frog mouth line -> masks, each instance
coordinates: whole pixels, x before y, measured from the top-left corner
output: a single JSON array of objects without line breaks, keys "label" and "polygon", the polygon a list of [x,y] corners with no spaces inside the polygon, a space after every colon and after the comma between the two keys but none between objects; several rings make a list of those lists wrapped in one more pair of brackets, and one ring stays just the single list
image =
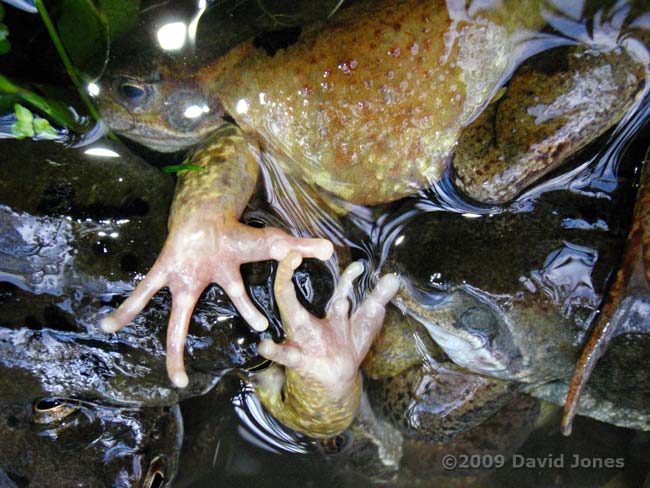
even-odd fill
[{"label": "frog mouth line", "polygon": [[166,133],[159,136],[141,132],[135,128],[130,128],[132,129],[119,131],[120,134],[126,137],[146,146],[151,149],[161,152],[168,153],[180,151],[199,143],[205,139],[210,134],[192,135],[183,135],[172,133]]},{"label": "frog mouth line", "polygon": [[489,352],[486,347],[488,342],[486,338],[481,339],[481,344],[477,345],[473,344],[466,339],[448,332],[443,328],[421,319],[417,317],[414,317],[423,324],[433,339],[455,363],[472,370],[479,370],[483,372],[498,373],[507,371],[509,367]]}]

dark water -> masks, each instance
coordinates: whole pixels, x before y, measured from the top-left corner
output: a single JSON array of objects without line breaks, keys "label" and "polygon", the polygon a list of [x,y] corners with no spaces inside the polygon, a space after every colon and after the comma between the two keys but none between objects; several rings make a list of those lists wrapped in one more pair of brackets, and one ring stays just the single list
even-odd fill
[{"label": "dark water", "polygon": [[[376,483],[400,486],[643,486],[650,469],[650,434],[578,416],[571,438],[559,434],[559,408],[545,402],[537,419],[504,413],[482,429],[444,444],[406,442],[398,476],[380,461],[379,448],[347,433],[330,446],[289,431],[268,415],[242,380],[242,372],[265,366],[256,349],[259,334],[250,331],[219,287],[206,289],[191,323],[186,359],[191,383],[185,392],[171,387],[166,376],[163,352],[170,297],[165,291],[118,337],[106,337],[97,326],[98,317],[116,307],[152,264],[163,244],[174,179],[153,167],[183,162],[184,154],[160,155],[125,140],[126,145],[104,138],[99,127],[81,136],[70,130],[59,142],[17,141],[8,137],[0,142],[0,486],[147,486],[364,486]],[[418,196],[378,208],[353,208],[345,219],[328,222],[318,230],[348,247],[352,255],[379,265],[397,260],[400,271],[427,293],[464,281],[499,294],[512,281],[538,288],[586,333],[622,250],[630,223],[638,173],[650,142],[646,93],[618,125],[506,206],[479,205],[455,190],[451,174]],[[163,53],[161,58],[189,69],[262,31],[259,42],[273,50],[290,41],[299,24],[326,16],[338,3],[304,2],[295,11],[280,2],[265,4],[212,2],[205,12],[193,2],[143,3],[137,41],[113,45],[105,68],[103,55],[88,61],[84,68],[96,76],[127,55],[149,63],[161,56],[151,33],[173,20],[189,23],[200,16],[196,50],[187,48],[176,54]],[[549,25],[525,44],[522,53],[531,54],[563,44],[606,39],[604,34],[648,40],[650,12],[646,4],[585,5],[583,19],[576,3],[562,6],[549,3]],[[5,6],[14,50],[0,60],[0,73],[25,82],[51,84],[62,101],[85,113],[61,67],[51,60],[58,60],[37,17]],[[253,200],[243,220],[255,225],[276,225],[300,233],[311,226],[309,210],[269,205],[263,193]],[[315,313],[322,313],[335,281],[333,267],[309,261],[300,270],[297,278],[302,301]],[[267,336],[282,337],[271,291],[275,264],[263,263],[243,268],[249,293],[272,324]],[[450,455],[462,465],[446,471],[443,456]],[[445,237],[424,240],[425,228]],[[285,8],[291,15],[278,18],[267,14]],[[271,163],[265,181],[278,179]],[[616,394],[634,396],[623,383]],[[14,122],[7,113],[0,129]],[[642,353],[637,368],[648,369]],[[92,153],[97,147],[114,153]]]}]

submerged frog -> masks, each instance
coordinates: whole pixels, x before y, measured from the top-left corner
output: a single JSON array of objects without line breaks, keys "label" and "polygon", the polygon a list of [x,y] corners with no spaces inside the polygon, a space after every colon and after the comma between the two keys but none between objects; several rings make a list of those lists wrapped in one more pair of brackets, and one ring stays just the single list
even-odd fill
[{"label": "submerged frog", "polygon": [[40,398],[32,402],[20,403],[0,401],[0,485],[7,488],[30,486],[50,486],[55,479],[58,486],[111,486],[149,488],[170,486],[176,472],[182,441],[183,426],[179,407],[133,410],[108,407],[68,398]]},{"label": "submerged frog", "polygon": [[[537,2],[507,2],[495,11],[448,9],[444,1],[381,1],[351,4],[331,20],[306,27],[295,44],[270,56],[251,41],[244,43],[196,73],[175,73],[164,69],[142,75],[131,66],[100,88],[99,108],[109,125],[117,132],[159,151],[174,151],[207,140],[189,160],[202,171],[189,171],[180,175],[169,221],[169,237],[155,265],[131,296],[101,325],[109,333],[121,329],[140,312],[157,290],[168,285],[174,296],[167,341],[167,365],[170,378],[180,388],[189,382],[183,366],[183,350],[190,314],[203,288],[213,281],[223,287],[249,325],[260,331],[268,324],[246,295],[239,271],[241,263],[269,259],[283,260],[283,274],[303,257],[330,258],[334,248],[327,240],[292,237],[276,229],[253,229],[237,222],[259,178],[261,164],[273,186],[265,188],[282,206],[282,197],[305,205],[304,213],[318,215],[322,201],[340,209],[339,202],[372,205],[393,201],[430,186],[443,175],[463,128],[492,98],[517,61],[517,39],[544,26]],[[262,341],[259,352],[289,368],[257,386],[267,408],[294,427],[298,418],[306,419],[300,429],[314,435],[327,436],[353,418],[358,399],[359,378],[356,370],[383,319],[383,306],[396,290],[396,280],[386,277],[352,320],[361,320],[362,337],[355,337],[337,322],[347,315],[346,293],[351,286],[350,277],[361,272],[355,264],[344,277],[329,318],[315,327],[303,327],[301,333],[289,332],[284,346]],[[592,87],[598,93],[617,94],[590,130],[561,135],[549,144],[563,148],[555,155],[565,158],[613,124],[633,100],[644,78],[644,67],[621,48],[589,54],[610,66]],[[303,325],[312,320],[294,307],[285,278],[276,293],[288,295],[283,305],[294,317],[283,316]],[[522,174],[528,184],[555,164],[535,168]],[[327,418],[319,413],[325,400],[330,407]],[[469,192],[472,176],[459,179]],[[546,112],[536,123],[554,119]],[[523,160],[537,164],[540,158],[530,157]],[[541,97],[549,88],[536,87]],[[625,76],[615,75],[619,65]],[[529,145],[534,154],[541,146]]]},{"label": "submerged frog", "polygon": [[[650,423],[648,374],[644,352],[648,337],[647,314],[648,288],[642,248],[647,202],[646,166],[623,268],[619,273],[612,290],[608,290],[609,280],[618,266],[623,249],[627,220],[620,204],[626,185],[606,202],[568,191],[553,191],[540,196],[529,211],[471,218],[458,214],[433,213],[418,216],[403,229],[399,243],[391,251],[390,264],[402,274],[404,286],[394,301],[405,311],[424,324],[432,337],[457,364],[477,373],[527,384],[527,390],[544,399],[561,403],[571,374],[592,323],[611,325],[620,335],[588,388],[579,412],[618,425],[648,430]],[[586,347],[594,362],[603,350]],[[467,256],[480,256],[480,266]],[[586,367],[587,375],[594,364]],[[415,252],[413,241],[419,244]]]},{"label": "submerged frog", "polygon": [[433,341],[421,325],[394,307],[389,307],[384,326],[365,359],[362,368],[364,375],[371,379],[368,388],[371,405],[406,436],[431,442],[445,442],[460,434],[481,424],[503,407],[517,392],[518,384],[479,375],[463,369],[452,362]]},{"label": "submerged frog", "polygon": [[[397,486],[429,486],[434,475],[462,477],[464,487],[469,481],[468,477],[485,476],[485,471],[456,469],[451,473],[444,468],[443,456],[451,454],[500,455],[505,460],[523,443],[531,432],[539,413],[539,401],[519,392],[515,384],[474,374],[460,368],[439,353],[427,334],[394,308],[387,313],[382,340],[376,341],[362,366],[366,375],[393,375],[412,362],[413,366],[389,379],[371,381],[363,397],[359,414],[350,428],[333,442],[323,442],[324,454],[337,454],[337,465],[368,482],[378,483],[397,482]],[[440,482],[448,485],[451,480],[445,479]]]}]

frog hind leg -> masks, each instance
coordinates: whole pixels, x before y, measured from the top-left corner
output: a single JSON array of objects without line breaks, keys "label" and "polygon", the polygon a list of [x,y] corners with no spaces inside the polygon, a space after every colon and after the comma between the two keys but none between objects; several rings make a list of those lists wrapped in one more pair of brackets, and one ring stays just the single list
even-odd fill
[{"label": "frog hind leg", "polygon": [[[363,266],[360,262],[353,263],[343,272],[323,319],[316,318],[308,313],[298,301],[291,278],[301,261],[301,255],[292,252],[279,266],[275,277],[274,290],[286,335],[285,343],[277,344],[270,340],[263,340],[259,346],[259,354],[286,367],[284,381],[280,391],[277,381],[265,383],[264,378],[257,385],[257,393],[262,403],[282,423],[309,436],[322,438],[336,435],[349,426],[358,411],[360,399],[360,376],[358,372],[360,365],[383,322],[386,305],[399,289],[399,279],[394,275],[386,275],[381,278],[373,290],[353,313],[349,313],[349,301],[354,281],[363,271]],[[275,386],[276,391],[267,391]]]},{"label": "frog hind leg", "polygon": [[568,436],[571,432],[573,420],[577,412],[580,395],[599,360],[605,352],[610,341],[618,334],[631,332],[640,333],[650,333],[650,165],[646,162],[643,166],[632,228],[629,233],[622,264],[611,287],[601,312],[577,363],[565,402],[561,428],[563,434]]}]

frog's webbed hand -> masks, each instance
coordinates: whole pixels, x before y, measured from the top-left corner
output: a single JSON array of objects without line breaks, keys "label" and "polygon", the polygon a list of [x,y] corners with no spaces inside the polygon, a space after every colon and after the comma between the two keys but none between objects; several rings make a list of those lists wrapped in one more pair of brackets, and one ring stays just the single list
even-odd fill
[{"label": "frog's webbed hand", "polygon": [[399,289],[399,279],[394,275],[384,275],[356,311],[349,313],[349,297],[352,291],[353,282],[363,271],[363,265],[358,262],[351,264],[343,273],[328,307],[325,319],[319,319],[309,314],[302,306],[297,299],[291,277],[301,261],[301,255],[293,252],[279,264],[275,279],[274,290],[286,335],[286,341],[281,345],[269,340],[262,341],[259,346],[260,354],[286,367],[284,378],[273,372],[276,381],[270,382],[262,378],[257,384],[257,391],[263,404],[284,424],[313,437],[329,437],[339,433],[349,426],[355,417],[358,409],[360,396],[360,377],[358,369],[382,325],[386,306]]},{"label": "frog's webbed hand", "polygon": [[172,294],[172,308],[167,334],[167,366],[169,377],[176,386],[183,387],[189,383],[183,361],[184,346],[192,311],[202,291],[211,283],[217,283],[229,296],[243,318],[256,330],[265,330],[268,322],[247,296],[240,272],[240,264],[271,259],[281,260],[292,250],[306,257],[329,258],[334,250],[330,242],[322,239],[295,238],[276,228],[254,228],[241,224],[238,220],[253,192],[259,172],[257,157],[258,151],[235,126],[226,126],[192,157],[192,163],[203,171],[188,171],[180,175],[169,219],[169,234],[162,251],[154,265],[145,278],[115,312],[102,321],[102,328],[107,332],[117,332],[138,315],[157,291],[167,286]]}]

